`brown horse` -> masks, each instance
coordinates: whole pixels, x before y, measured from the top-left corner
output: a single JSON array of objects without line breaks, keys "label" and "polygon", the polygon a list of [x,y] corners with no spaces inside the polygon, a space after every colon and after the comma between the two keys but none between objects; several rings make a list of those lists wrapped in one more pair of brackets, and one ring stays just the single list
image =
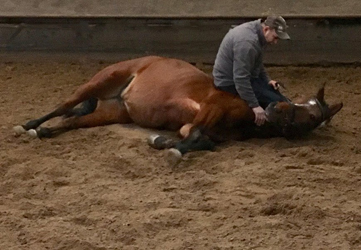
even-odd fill
[{"label": "brown horse", "polygon": [[[179,156],[191,150],[199,150],[212,149],[215,141],[234,139],[238,140],[256,136],[268,137],[273,136],[280,136],[291,137],[307,133],[337,113],[342,107],[342,103],[335,104],[330,106],[324,101],[324,87],[320,89],[315,97],[296,104],[283,102],[270,104],[266,110],[268,123],[261,127],[254,126],[254,114],[245,101],[234,95],[216,89],[210,76],[185,61],[154,56],[150,56],[117,63],[109,66],[99,72],[87,83],[81,86],[52,112],[40,118],[32,120],[21,126],[13,127],[17,134],[26,132],[35,137],[51,137],[62,132],[73,129],[98,126],[117,123],[135,123],[143,127],[173,130],[178,130],[183,139],[178,142],[174,142],[161,136],[152,136],[149,141],[151,146],[159,149],[164,148],[173,148],[171,152]],[[63,120],[57,125],[45,128],[39,127],[43,122],[58,116],[64,116]],[[73,107],[83,102],[83,107],[79,109]]]}]

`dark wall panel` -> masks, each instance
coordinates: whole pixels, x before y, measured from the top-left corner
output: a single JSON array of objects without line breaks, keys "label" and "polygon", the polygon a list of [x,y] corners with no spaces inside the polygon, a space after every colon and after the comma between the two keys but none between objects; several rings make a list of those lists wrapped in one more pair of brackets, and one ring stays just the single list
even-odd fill
[{"label": "dark wall panel", "polygon": [[359,16],[361,12],[361,1],[357,0],[202,0],[114,0],[0,0],[0,16],[15,17],[140,17],[164,18],[167,17],[178,18],[182,17],[189,18],[194,18],[245,17],[258,17],[270,14],[275,13],[291,17],[310,17],[331,16],[335,17],[346,16]]},{"label": "dark wall panel", "polygon": [[[0,22],[0,52],[4,53],[13,52],[76,53],[98,54],[105,58],[114,57],[121,59],[153,54],[175,57],[196,62],[213,63],[219,45],[223,37],[231,26],[254,19],[128,19],[106,18],[97,19],[75,18],[71,19],[65,18],[2,18]],[[281,41],[275,46],[268,46],[266,57],[266,62],[272,64],[303,64],[331,62],[342,63],[361,62],[361,35],[361,18],[345,19],[318,19],[288,19],[289,30],[292,40],[288,41]]]}]

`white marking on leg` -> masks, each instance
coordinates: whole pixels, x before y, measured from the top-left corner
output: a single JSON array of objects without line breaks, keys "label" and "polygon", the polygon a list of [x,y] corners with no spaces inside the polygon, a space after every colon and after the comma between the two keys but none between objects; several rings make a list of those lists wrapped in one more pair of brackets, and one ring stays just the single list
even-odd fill
[{"label": "white marking on leg", "polygon": [[178,150],[174,148],[172,148],[168,150],[166,155],[166,159],[170,167],[174,167],[178,165],[181,162],[182,158],[182,153]]},{"label": "white marking on leg", "polygon": [[14,127],[13,128],[13,129],[17,135],[20,135],[25,133],[27,131],[22,127],[24,126],[18,125]]},{"label": "white marking on leg", "polygon": [[153,145],[154,145],[155,140],[161,136],[157,134],[153,134],[149,136],[148,139],[148,144]]},{"label": "white marking on leg", "polygon": [[29,136],[33,138],[37,138],[38,137],[37,132],[35,129],[31,129],[26,132]]}]

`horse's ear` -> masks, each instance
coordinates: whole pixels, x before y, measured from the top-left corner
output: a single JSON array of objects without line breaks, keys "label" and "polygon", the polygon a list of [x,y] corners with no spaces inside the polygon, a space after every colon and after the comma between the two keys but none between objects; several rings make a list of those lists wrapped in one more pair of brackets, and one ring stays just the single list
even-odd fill
[{"label": "horse's ear", "polygon": [[316,96],[318,100],[322,103],[324,102],[324,94],[325,84],[324,82],[318,91],[317,94],[317,96]]},{"label": "horse's ear", "polygon": [[333,116],[340,111],[343,106],[343,105],[342,101],[341,103],[334,104],[329,106],[330,115],[328,116],[331,117]]}]

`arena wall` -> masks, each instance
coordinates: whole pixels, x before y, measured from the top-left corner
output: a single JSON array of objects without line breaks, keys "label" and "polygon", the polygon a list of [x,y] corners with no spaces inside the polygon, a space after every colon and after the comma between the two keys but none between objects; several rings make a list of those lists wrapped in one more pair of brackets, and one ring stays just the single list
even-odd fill
[{"label": "arena wall", "polygon": [[10,17],[118,17],[136,17],[141,18],[145,17],[158,18],[170,17],[175,18],[183,17],[194,18],[244,17],[256,17],[273,13],[277,13],[285,16],[300,17],[325,17],[356,16],[360,15],[361,5],[361,1],[355,0],[301,0],[297,1],[283,0],[175,0],[73,0],[0,0],[1,6],[0,15]]},{"label": "arena wall", "polygon": [[340,1],[309,0],[299,1],[274,0],[244,1],[229,0],[221,1],[209,0],[205,1],[145,0],[122,1],[78,0],[67,1],[61,0],[30,0],[26,1],[14,0],[0,0],[2,7],[0,11],[0,51],[3,61],[13,55],[32,53],[56,55],[62,57],[71,55],[92,57],[105,60],[121,60],[134,57],[153,54],[175,57],[194,62],[213,63],[219,45],[223,37],[231,26],[275,13],[282,15],[287,18],[292,41],[280,41],[279,45],[269,47],[265,59],[268,64],[302,64],[361,63],[361,37],[357,34],[361,33],[361,1],[350,0]]}]

